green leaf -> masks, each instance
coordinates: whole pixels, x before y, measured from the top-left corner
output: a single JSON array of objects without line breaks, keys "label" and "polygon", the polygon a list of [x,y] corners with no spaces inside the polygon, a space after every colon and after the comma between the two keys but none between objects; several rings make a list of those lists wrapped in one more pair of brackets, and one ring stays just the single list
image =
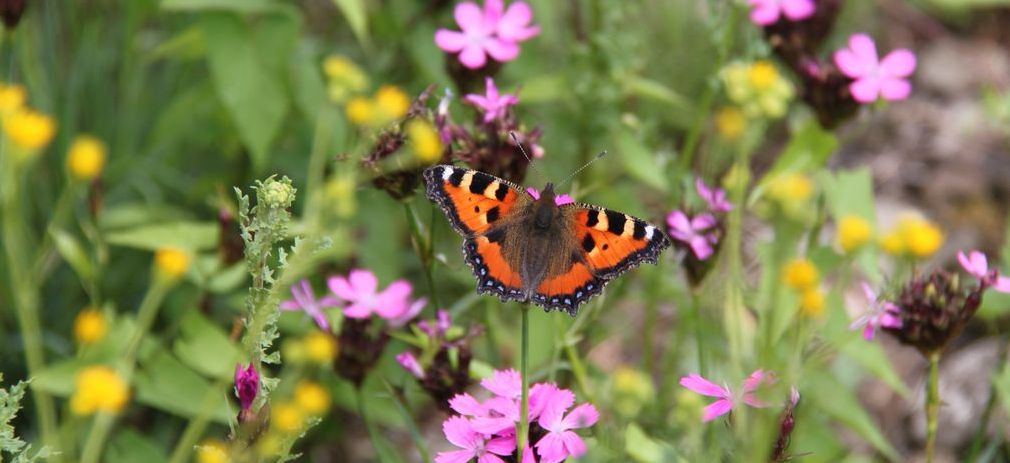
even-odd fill
[{"label": "green leaf", "polygon": [[635,460],[640,463],[659,463],[665,461],[663,447],[644,433],[644,432],[636,423],[630,423],[625,430],[625,452]]},{"label": "green leaf", "polygon": [[148,463],[156,463],[168,461],[163,447],[156,441],[129,427],[122,427],[112,438],[104,455],[103,461],[110,463],[128,463],[142,461]]},{"label": "green leaf", "polygon": [[793,133],[789,143],[776,160],[772,167],[761,181],[762,185],[779,174],[785,172],[808,171],[818,169],[824,166],[827,161],[837,148],[839,142],[833,132],[825,131],[815,119],[810,119],[806,124]]},{"label": "green leaf", "polygon": [[181,221],[176,222],[148,225],[142,225],[122,230],[110,232],[106,235],[106,241],[110,244],[141,249],[154,250],[168,246],[191,250],[209,250],[214,249],[218,246],[219,233],[218,224],[211,222],[197,222]]},{"label": "green leaf", "polygon": [[639,180],[661,191],[667,191],[667,182],[661,166],[657,166],[656,157],[640,140],[630,133],[622,130],[617,136],[618,157],[629,174]]},{"label": "green leaf", "polygon": [[261,51],[254,46],[255,38],[240,17],[224,13],[209,13],[202,16],[201,24],[207,38],[208,58],[211,75],[217,92],[235,125],[241,139],[250,152],[255,170],[264,170],[268,159],[270,147],[279,130],[287,112],[288,102],[279,76],[269,73]]},{"label": "green leaf", "polygon": [[[839,171],[833,174],[826,171],[819,173],[818,179],[826,195],[828,207],[837,224],[841,218],[850,215],[857,216],[867,221],[873,229],[877,229],[876,220],[876,213],[871,172],[865,168],[846,171]],[[872,245],[866,245],[856,253],[856,262],[864,274],[873,282],[880,282],[882,278],[878,265],[878,249]]]},{"label": "green leaf", "polygon": [[524,104],[535,103],[545,103],[563,100],[571,93],[571,89],[566,80],[564,75],[560,73],[552,73],[550,74],[540,74],[524,80],[519,91],[519,96],[521,97]]},{"label": "green leaf", "polygon": [[179,359],[183,363],[204,375],[223,380],[227,380],[233,376],[236,363],[241,359],[241,353],[238,348],[219,327],[198,311],[189,311],[184,317],[180,325],[181,335],[174,343],[174,352]]},{"label": "green leaf", "polygon": [[115,230],[162,222],[186,220],[191,217],[188,212],[170,205],[161,204],[127,203],[105,208],[100,216],[100,228],[106,233]]},{"label": "green leaf", "polygon": [[829,293],[826,299],[826,310],[829,315],[823,332],[827,342],[847,357],[853,360],[886,384],[893,390],[904,397],[908,397],[910,393],[907,387],[902,381],[879,343],[865,341],[860,332],[849,330],[850,321],[846,312],[840,289],[835,289]]},{"label": "green leaf", "polygon": [[320,109],[328,97],[323,79],[320,73],[320,65],[310,53],[299,52],[291,64],[291,70],[295,103],[298,109],[305,116],[306,120],[314,123],[318,120]]},{"label": "green leaf", "polygon": [[71,266],[78,276],[84,282],[90,282],[94,277],[94,267],[89,256],[74,236],[67,232],[57,229],[51,229],[50,234],[57,250],[67,263]]},{"label": "green leaf", "polygon": [[170,11],[226,11],[238,13],[257,13],[272,12],[284,6],[273,0],[162,0],[160,6],[163,10]]},{"label": "green leaf", "polygon": [[142,360],[142,369],[138,371],[134,379],[137,401],[170,413],[188,418],[194,418],[198,416],[208,416],[211,420],[221,423],[227,423],[232,413],[228,408],[226,387],[214,388],[212,384],[190,369],[164,350],[151,343],[144,350],[148,351]]},{"label": "green leaf", "polygon": [[344,16],[357,39],[363,46],[368,46],[369,42],[367,15],[366,5],[363,0],[333,0],[334,5],[339,9]]},{"label": "green leaf", "polygon": [[882,434],[871,418],[865,411],[851,390],[836,380],[833,375],[825,374],[808,375],[805,379],[808,383],[805,390],[810,391],[806,395],[818,408],[828,415],[838,420],[857,433],[879,451],[892,460],[899,460],[899,455]]}]

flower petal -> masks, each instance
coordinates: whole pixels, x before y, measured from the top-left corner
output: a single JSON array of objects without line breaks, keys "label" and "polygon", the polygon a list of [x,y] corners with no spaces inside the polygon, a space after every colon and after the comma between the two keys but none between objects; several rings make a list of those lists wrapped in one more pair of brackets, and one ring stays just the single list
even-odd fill
[{"label": "flower petal", "polygon": [[857,102],[865,104],[875,103],[878,98],[880,91],[880,85],[878,79],[869,77],[857,80],[850,85],[850,93]]},{"label": "flower petal", "polygon": [[690,221],[685,213],[679,210],[673,210],[667,217],[667,222],[671,229],[681,231],[693,231],[691,227]]},{"label": "flower petal", "polygon": [[680,385],[696,393],[707,396],[714,397],[726,398],[730,397],[730,391],[702,377],[698,374],[693,373],[680,379]]},{"label": "flower petal", "polygon": [[599,413],[595,407],[589,403],[585,403],[578,406],[565,416],[561,423],[563,429],[570,429],[583,428],[591,426],[597,422],[599,418]]},{"label": "flower petal", "polygon": [[519,55],[520,49],[519,45],[514,42],[510,42],[495,38],[491,38],[483,41],[483,48],[494,60],[501,62],[505,62],[513,60]]},{"label": "flower petal", "polygon": [[296,311],[301,309],[301,305],[297,301],[291,300],[281,301],[279,308],[283,311]]},{"label": "flower petal", "polygon": [[449,442],[458,447],[465,449],[475,449],[481,442],[481,437],[473,429],[470,421],[463,417],[459,416],[452,416],[443,422],[443,431],[446,438]]},{"label": "flower petal", "polygon": [[777,1],[770,1],[752,0],[751,4],[753,8],[750,15],[750,18],[753,23],[763,26],[767,26],[773,24],[779,20],[780,14],[780,8]]},{"label": "flower petal", "polygon": [[892,51],[886,55],[880,63],[880,68],[883,74],[890,77],[908,77],[915,71],[917,63],[915,54],[909,50],[905,49],[898,49]]},{"label": "flower petal", "polygon": [[558,430],[563,428],[563,424],[564,412],[568,410],[574,403],[575,398],[574,393],[566,389],[559,388],[554,390],[552,394],[545,398],[545,402],[537,422],[544,428],[548,430]]},{"label": "flower petal", "polygon": [[455,396],[448,401],[449,405],[451,409],[463,415],[472,416],[483,416],[487,414],[485,407],[473,397],[466,393],[462,393]]},{"label": "flower petal", "polygon": [[486,453],[478,457],[477,463],[507,463],[497,456],[489,453]]},{"label": "flower petal", "polygon": [[874,66],[878,65],[878,57],[875,44],[872,38],[868,35],[864,33],[859,33],[851,36],[849,40],[849,48],[856,56],[860,62]]},{"label": "flower petal", "polygon": [[539,33],[539,27],[527,27],[532,20],[532,11],[530,7],[526,2],[518,1],[509,6],[500,20],[497,25],[497,35],[504,40],[515,42],[520,42],[531,38]]},{"label": "flower petal", "polygon": [[457,451],[439,452],[434,459],[435,463],[468,463],[474,457],[475,453],[473,450],[455,450]]},{"label": "flower petal", "polygon": [[988,272],[988,265],[986,257],[983,253],[972,250],[968,256],[963,251],[959,251],[957,255],[957,259],[964,270],[973,275],[979,278],[984,277]]},{"label": "flower petal", "polygon": [[549,432],[540,439],[535,445],[537,452],[541,458],[540,463],[557,463],[563,461],[568,455],[566,450],[564,441],[559,433]]},{"label": "flower petal", "polygon": [[358,294],[352,287],[349,281],[344,276],[334,276],[327,279],[327,284],[331,292],[344,301],[353,301],[359,298]]},{"label": "flower petal", "polygon": [[906,79],[884,78],[880,80],[880,92],[884,99],[890,101],[897,101],[907,99],[911,92],[911,85]]},{"label": "flower petal", "polygon": [[424,376],[424,372],[422,367],[415,356],[411,352],[407,351],[396,355],[395,359],[402,367],[412,374],[416,378],[421,380]]},{"label": "flower petal", "polygon": [[702,236],[694,236],[689,240],[689,244],[696,257],[700,260],[705,260],[712,255],[714,251],[710,244],[709,240]]},{"label": "flower petal", "polygon": [[434,40],[437,46],[444,51],[451,53],[456,53],[461,51],[470,42],[466,35],[460,32],[443,29],[439,29],[435,34]]},{"label": "flower petal", "polygon": [[782,0],[781,6],[785,16],[791,20],[796,21],[808,18],[815,12],[815,6],[812,0]]},{"label": "flower petal", "polygon": [[479,45],[472,43],[465,46],[459,56],[460,62],[466,67],[470,69],[477,69],[483,67],[486,62],[486,56],[483,48]]},{"label": "flower petal", "polygon": [[505,370],[495,370],[492,377],[483,379],[480,383],[482,387],[501,397],[512,398],[519,397],[521,393],[521,376],[515,369],[509,369]]},{"label": "flower petal", "polygon": [[571,431],[565,431],[561,436],[565,447],[569,456],[577,458],[581,457],[586,453],[587,449],[586,445],[579,435]]},{"label": "flower petal", "polygon": [[757,369],[743,382],[743,391],[745,394],[756,390],[760,385],[764,381],[772,382],[773,380],[771,374],[761,369]]},{"label": "flower petal", "polygon": [[464,2],[457,5],[454,10],[454,17],[457,23],[464,32],[476,34],[486,34],[487,30],[484,13],[479,6],[472,2]]},{"label": "flower petal", "polygon": [[729,399],[721,399],[704,408],[703,422],[708,422],[731,411],[733,407],[733,402]]},{"label": "flower petal", "polygon": [[503,437],[499,437],[491,439],[486,443],[485,448],[487,451],[498,455],[507,456],[512,454],[515,450],[517,445],[515,436],[507,436]]},{"label": "flower petal", "polygon": [[1003,293],[1010,293],[1010,278],[1003,276],[998,276],[996,281],[993,285],[992,288],[997,291]]},{"label": "flower petal", "polygon": [[375,294],[378,287],[378,282],[375,275],[371,271],[360,269],[353,269],[349,275],[349,281],[351,286],[359,296]]},{"label": "flower petal", "polygon": [[343,309],[343,315],[350,318],[361,319],[368,318],[372,312],[372,308],[367,304],[355,303]]},{"label": "flower petal", "polygon": [[860,78],[868,74],[871,68],[869,64],[861,61],[857,55],[848,49],[842,49],[835,52],[833,56],[835,63],[841,72],[848,77],[853,78]]}]

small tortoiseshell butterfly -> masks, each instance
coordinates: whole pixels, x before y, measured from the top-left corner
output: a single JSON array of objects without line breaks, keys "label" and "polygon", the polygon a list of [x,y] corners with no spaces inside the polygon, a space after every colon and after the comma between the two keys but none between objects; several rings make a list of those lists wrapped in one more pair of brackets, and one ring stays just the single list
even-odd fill
[{"label": "small tortoiseshell butterfly", "polygon": [[552,184],[548,183],[541,195],[534,190],[524,191],[513,183],[476,170],[448,165],[437,165],[424,170],[427,196],[441,207],[458,233],[462,234],[464,256],[478,280],[478,292],[496,294],[502,300],[532,301],[547,310],[562,309],[574,316],[580,305],[599,293],[609,281],[643,262],[656,263],[659,253],[671,244],[661,229],[626,214],[594,206],[572,202],[557,204]]}]

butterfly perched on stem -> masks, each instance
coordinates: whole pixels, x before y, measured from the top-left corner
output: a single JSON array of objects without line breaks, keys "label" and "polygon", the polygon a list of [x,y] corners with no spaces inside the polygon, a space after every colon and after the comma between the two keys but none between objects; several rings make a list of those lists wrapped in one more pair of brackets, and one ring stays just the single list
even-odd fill
[{"label": "butterfly perched on stem", "polygon": [[549,182],[541,194],[532,189],[524,191],[513,183],[479,171],[450,165],[437,165],[424,170],[427,196],[441,207],[457,232],[464,236],[463,253],[477,278],[479,292],[496,294],[503,301],[513,300],[536,303],[547,310],[562,309],[574,316],[580,305],[601,292],[606,283],[643,262],[657,263],[658,254],[671,244],[661,229],[626,214],[595,206],[560,200]]}]

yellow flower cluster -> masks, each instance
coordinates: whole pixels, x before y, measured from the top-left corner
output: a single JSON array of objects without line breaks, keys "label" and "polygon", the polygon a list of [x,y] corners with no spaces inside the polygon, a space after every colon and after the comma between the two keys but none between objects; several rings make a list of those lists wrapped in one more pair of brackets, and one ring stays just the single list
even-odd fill
[{"label": "yellow flower cluster", "polygon": [[318,364],[323,365],[329,364],[335,359],[338,352],[338,345],[333,335],[322,331],[314,330],[307,335],[302,341],[306,357],[311,361]]},{"label": "yellow flower cluster", "polygon": [[196,459],[198,463],[227,463],[231,460],[228,455],[228,449],[225,443],[215,439],[209,439],[197,446]]},{"label": "yellow flower cluster", "polygon": [[323,61],[323,70],[328,82],[327,86],[329,98],[335,103],[339,104],[347,101],[351,96],[362,92],[369,86],[368,77],[356,64],[345,57],[340,55],[330,55]]},{"label": "yellow flower cluster", "polygon": [[739,139],[744,133],[747,127],[747,120],[743,112],[737,107],[730,106],[723,108],[716,112],[715,119],[715,126],[718,133],[722,138],[731,141]]},{"label": "yellow flower cluster", "polygon": [[406,136],[418,161],[424,165],[429,165],[437,163],[441,160],[443,151],[443,146],[437,130],[430,122],[420,119],[412,119],[406,124],[405,129]]},{"label": "yellow flower cluster", "polygon": [[885,252],[892,255],[909,257],[921,259],[931,256],[941,247],[945,239],[944,233],[940,230],[938,226],[919,216],[907,215],[899,219],[895,227],[881,237],[880,243]]},{"label": "yellow flower cluster", "polygon": [[311,381],[303,381],[297,385],[294,394],[294,402],[300,409],[310,416],[322,416],[329,410],[331,402],[330,394],[323,386],[318,383]]},{"label": "yellow flower cluster", "polygon": [[409,109],[411,101],[407,94],[399,87],[392,85],[386,85],[379,88],[372,98],[357,96],[350,99],[346,104],[345,109],[348,119],[356,125],[372,127],[372,128],[381,127],[404,117]]},{"label": "yellow flower cluster", "polygon": [[99,310],[89,308],[85,308],[76,317],[74,323],[74,335],[79,345],[87,345],[94,344],[102,340],[106,334],[108,329],[107,322],[103,313]]},{"label": "yellow flower cluster", "polygon": [[783,280],[786,285],[797,291],[800,297],[800,309],[803,314],[812,317],[818,317],[823,313],[824,305],[824,294],[820,287],[820,277],[819,272],[812,262],[803,258],[799,258],[792,261],[785,266],[783,273]]},{"label": "yellow flower cluster", "polygon": [[71,411],[78,415],[90,415],[97,412],[110,413],[118,413],[125,407],[129,398],[129,389],[127,384],[121,376],[110,367],[99,365],[85,368],[75,377],[76,388],[70,400]]},{"label": "yellow flower cluster", "polygon": [[100,175],[105,166],[106,158],[106,147],[102,141],[90,135],[79,135],[73,142],[69,150],[67,160],[67,166],[68,170],[73,177],[82,181],[89,181]]},{"label": "yellow flower cluster", "polygon": [[870,223],[862,217],[850,214],[842,217],[838,220],[837,229],[837,241],[838,245],[845,254],[850,254],[860,249],[873,239],[873,229]]},{"label": "yellow flower cluster", "polygon": [[155,255],[155,266],[157,273],[170,281],[175,281],[185,275],[189,268],[191,263],[191,257],[187,252],[177,248],[167,247],[156,250]]},{"label": "yellow flower cluster", "polygon": [[653,402],[655,398],[655,391],[652,380],[648,375],[640,370],[627,366],[622,366],[615,371],[612,376],[612,391],[613,397],[612,401],[614,409],[624,417],[636,417],[643,407]]},{"label": "yellow flower cluster", "polygon": [[767,194],[776,209],[788,218],[795,221],[804,222],[813,217],[810,202],[816,190],[813,181],[808,175],[797,172],[788,172],[775,175],[768,184]]},{"label": "yellow flower cluster", "polygon": [[785,115],[788,105],[795,93],[792,84],[781,74],[773,63],[764,59],[751,63],[736,62],[728,65],[722,70],[721,75],[729,99],[739,106],[747,116],[756,118],[761,117],[776,119]]}]

